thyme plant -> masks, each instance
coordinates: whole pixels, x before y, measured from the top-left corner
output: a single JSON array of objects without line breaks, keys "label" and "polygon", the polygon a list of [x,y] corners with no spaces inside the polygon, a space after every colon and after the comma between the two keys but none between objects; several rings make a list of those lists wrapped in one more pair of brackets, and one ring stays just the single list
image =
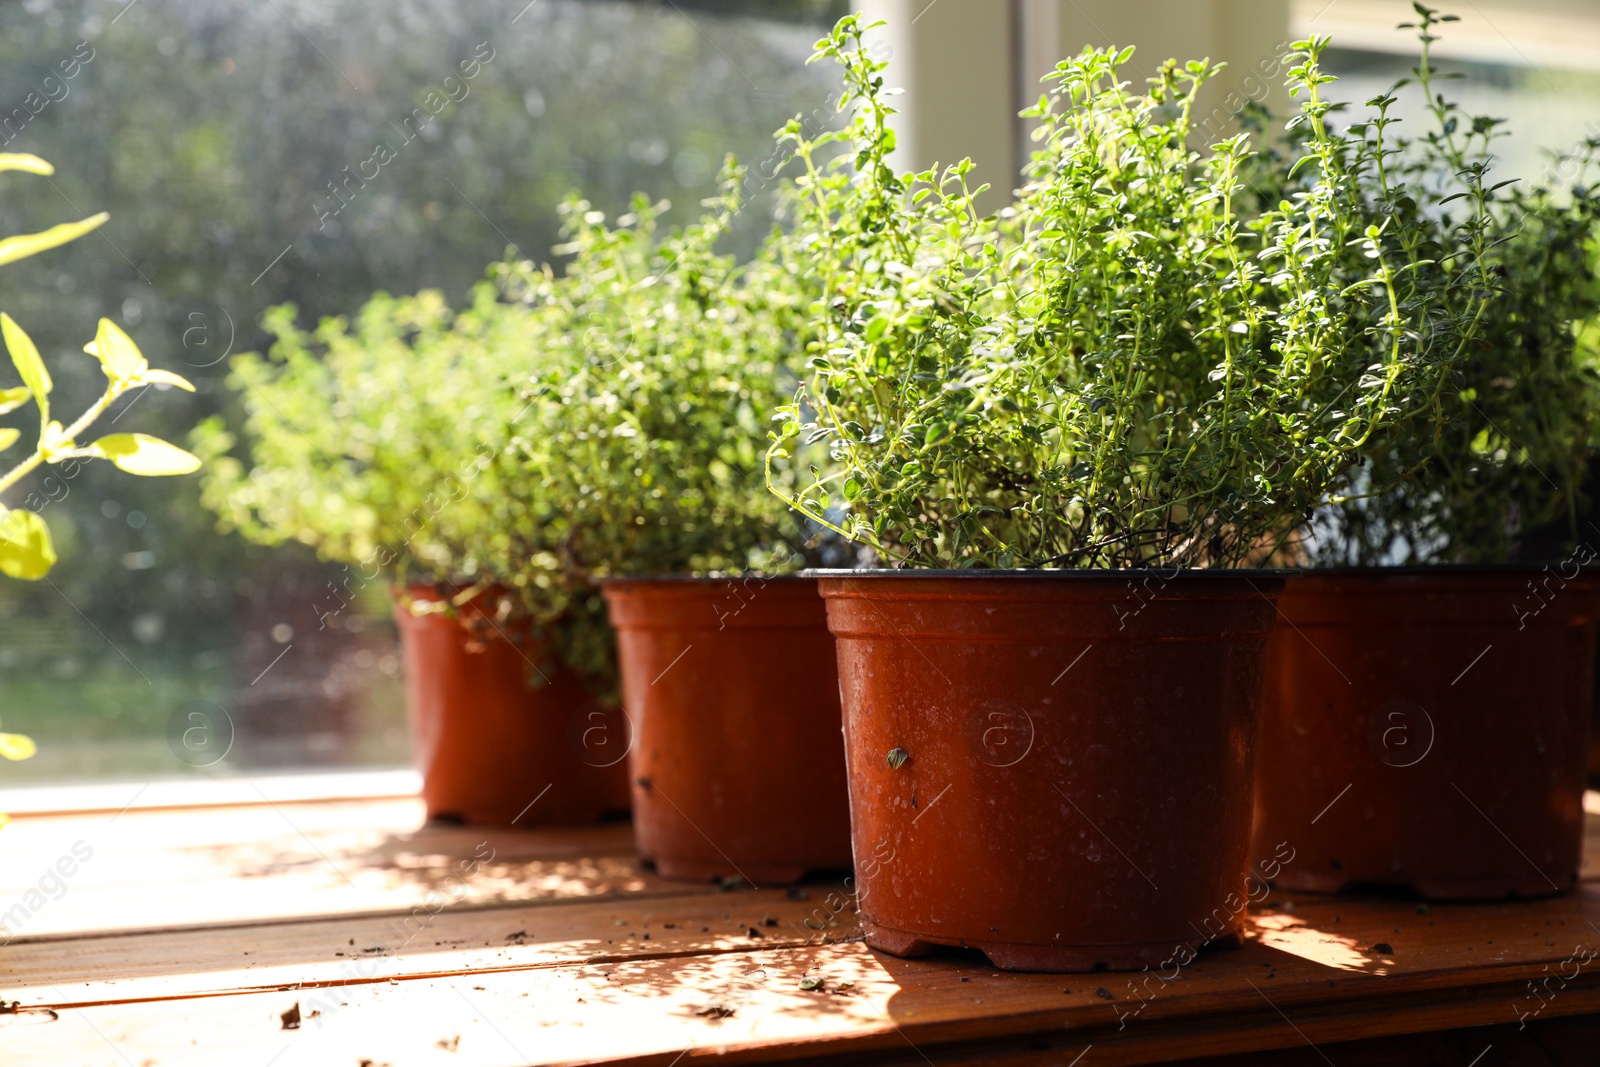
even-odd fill
[{"label": "thyme plant", "polygon": [[613,224],[576,197],[563,207],[565,271],[523,260],[497,264],[464,311],[453,313],[435,291],[408,298],[375,297],[352,322],[331,318],[310,332],[294,326],[294,307],[275,308],[264,321],[277,338],[266,358],[251,353],[234,360],[231,382],[245,402],[249,465],[231,454],[236,439],[215,419],[196,433],[199,450],[210,459],[203,497],[226,527],[267,544],[299,539],[346,568],[346,589],[391,575],[464,583],[463,597],[491,584],[511,591],[498,622],[505,631],[528,635],[537,676],[560,663],[574,669],[601,695],[615,695],[615,655],[597,580],[613,575],[787,570],[798,565],[806,531],[761,484],[764,417],[794,388],[783,362],[803,341],[808,299],[779,239],[755,262],[741,264],[714,248],[739,209],[737,168],[728,170],[721,195],[696,224],[666,233],[658,223],[665,206],[642,199]]},{"label": "thyme plant", "polygon": [[[1418,202],[1443,197],[1382,173],[1383,149],[1330,125],[1321,37],[1299,42],[1286,79],[1301,108],[1290,127],[1300,146],[1279,198],[1262,204],[1245,182],[1261,166],[1244,131],[1201,152],[1192,150],[1194,96],[1218,68],[1168,61],[1141,91],[1120,77],[1132,49],[1090,49],[1056,67],[1036,108],[1039,143],[1014,206],[994,217],[976,213],[969,163],[899,175],[887,163],[895,144],[881,64],[861,47],[862,22],[847,15],[813,55],[843,69],[848,126],[813,136],[796,120],[779,133],[800,161],[798,241],[812,253],[822,284],[808,381],[780,411],[767,462],[773,490],[802,513],[904,565],[962,567],[1228,566],[1266,556],[1324,502],[1381,429],[1428,418],[1444,373],[1463,356],[1489,299],[1476,261],[1433,262],[1416,216],[1383,214],[1366,191],[1372,180]],[[830,460],[793,491],[795,446],[823,442]],[[1471,207],[1463,241],[1481,224],[1485,193],[1476,172],[1454,179]]]},{"label": "thyme plant", "polygon": [[[1427,214],[1404,201],[1386,200],[1379,210],[1408,213],[1416,227],[1431,234],[1429,255],[1440,263],[1475,260],[1493,297],[1492,313],[1482,317],[1468,352],[1441,382],[1432,433],[1381,433],[1366,465],[1349,472],[1350,492],[1318,522],[1311,555],[1321,563],[1500,563],[1519,555],[1559,557],[1593,531],[1580,528],[1581,485],[1588,471],[1600,402],[1595,321],[1600,314],[1596,227],[1600,219],[1600,183],[1589,170],[1600,141],[1592,140],[1555,161],[1550,174],[1570,177],[1569,189],[1500,181],[1484,192],[1489,212],[1468,243],[1453,223],[1453,205]],[[1487,170],[1500,120],[1466,116],[1440,90],[1441,75],[1430,60],[1439,25],[1454,19],[1418,3],[1419,64],[1388,93],[1370,102],[1379,117],[1351,128],[1377,143],[1389,123],[1388,108],[1413,85],[1428,104],[1432,124],[1416,137],[1385,140],[1381,154],[1387,173],[1403,175],[1411,185],[1438,185],[1454,174]],[[1478,294],[1457,291],[1461,314]]]},{"label": "thyme plant", "polygon": [[390,577],[473,582],[485,577],[484,561],[503,527],[493,475],[503,427],[514,419],[518,398],[514,378],[538,350],[538,322],[527,309],[502,301],[491,282],[474,288],[468,307],[456,313],[437,290],[399,298],[379,293],[351,320],[330,317],[310,331],[297,326],[292,304],[273,308],[262,321],[275,340],[266,356],[246,353],[232,360],[229,384],[242,396],[247,463],[230,453],[240,442],[214,417],[195,431],[196,448],[209,459],[201,499],[219,515],[219,526],[263,544],[302,541],[345,568],[335,592],[345,599],[367,583]]},{"label": "thyme plant", "polygon": [[809,297],[777,236],[754,261],[742,264],[716,248],[741,205],[737,192],[743,171],[729,163],[720,194],[695,224],[665,232],[658,221],[666,206],[637,197],[628,213],[612,222],[581,200],[569,201],[563,212],[568,242],[556,251],[572,256],[563,276],[528,262],[509,265],[502,274],[508,292],[544,315],[548,342],[524,389],[527,409],[510,436],[500,477],[515,511],[505,568],[535,618],[562,611],[588,621],[560,632],[567,660],[596,677],[609,667],[611,637],[596,584],[602,578],[634,575],[781,572],[800,566],[809,532],[761,483],[765,418],[794,388],[790,354],[803,348]]}]

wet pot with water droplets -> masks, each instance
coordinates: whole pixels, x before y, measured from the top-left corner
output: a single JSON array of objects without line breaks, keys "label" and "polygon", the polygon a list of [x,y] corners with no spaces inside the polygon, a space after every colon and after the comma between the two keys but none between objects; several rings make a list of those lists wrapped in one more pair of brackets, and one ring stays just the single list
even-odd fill
[{"label": "wet pot with water droplets", "polygon": [[1265,644],[1283,579],[1269,572],[818,572],[838,650],[860,915],[869,945],[899,955],[918,955],[942,945],[976,948],[1005,969],[1059,971],[1181,966],[1207,945],[1235,942],[1250,900],[1265,887],[1248,867],[1253,754]]}]

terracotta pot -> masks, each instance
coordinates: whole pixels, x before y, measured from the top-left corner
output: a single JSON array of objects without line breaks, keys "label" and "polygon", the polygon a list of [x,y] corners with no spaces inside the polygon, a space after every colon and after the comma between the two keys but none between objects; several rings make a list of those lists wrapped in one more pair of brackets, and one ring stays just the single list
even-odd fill
[{"label": "terracotta pot", "polygon": [[1002,969],[1062,971],[1183,964],[1204,942],[1236,940],[1251,889],[1247,877],[1253,750],[1264,648],[1282,578],[1260,572],[906,572],[824,572],[821,587],[838,647],[860,912],[868,944],[897,955],[915,955],[941,944],[978,948]]},{"label": "terracotta pot", "polygon": [[[617,709],[602,707],[571,672],[556,670],[544,684],[529,685],[533,660],[501,623],[491,621],[494,593],[487,593],[451,614],[440,611],[419,614],[397,601],[394,614],[400,632],[413,760],[423,775],[423,796],[430,818],[486,824],[517,825],[584,823],[627,812],[626,754],[626,722]],[[414,584],[406,591],[419,608],[443,604],[435,586]]]},{"label": "terracotta pot", "polygon": [[1587,776],[1590,789],[1600,789],[1600,650],[1597,649],[1595,683],[1593,687],[1593,705],[1590,725],[1587,762]]},{"label": "terracotta pot", "polygon": [[808,871],[849,867],[851,856],[839,694],[833,642],[815,580],[753,577],[740,579],[627,579],[603,583],[612,623],[617,631],[624,702],[636,740],[631,755],[635,835],[638,849],[665,877],[699,881],[739,876],[757,885],[796,881]]},{"label": "terracotta pot", "polygon": [[1406,885],[1434,899],[1548,895],[1574,886],[1580,854],[1586,757],[1600,582],[1531,567],[1378,569],[1309,573],[1291,579],[1279,605],[1285,620],[1270,641],[1260,746],[1254,852],[1262,856],[1287,841],[1297,856],[1275,879],[1285,887],[1329,891],[1360,882]]}]

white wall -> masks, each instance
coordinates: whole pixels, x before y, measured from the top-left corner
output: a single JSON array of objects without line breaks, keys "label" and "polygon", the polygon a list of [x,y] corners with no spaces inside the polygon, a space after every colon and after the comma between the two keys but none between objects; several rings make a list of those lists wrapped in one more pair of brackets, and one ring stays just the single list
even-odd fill
[{"label": "white wall", "polygon": [[[1460,21],[1441,27],[1442,40],[1433,47],[1436,56],[1552,71],[1600,71],[1600,4],[1593,0],[1478,0],[1462,4],[1442,3],[1439,7],[1459,16]],[[1398,23],[1416,21],[1409,0],[1342,0],[1330,6],[1326,0],[1291,0],[1291,19],[1294,32],[1333,36],[1336,45],[1370,51],[1413,54],[1417,43],[1413,31],[1394,29]]]},{"label": "white wall", "polygon": [[1218,133],[1227,127],[1227,113],[1248,97],[1261,99],[1282,80],[1276,60],[1288,42],[1289,0],[856,0],[854,7],[870,20],[888,20],[883,36],[893,50],[887,81],[906,89],[897,130],[899,166],[920,168],[972,157],[977,177],[996,186],[985,207],[997,208],[1017,182],[1028,145],[1016,111],[1035,101],[1043,88],[1037,80],[1061,59],[1089,45],[1135,44],[1137,51],[1128,71],[1134,81],[1154,73],[1162,60],[1204,58],[1230,63],[1230,69],[1210,87],[1206,111],[1213,112]]},{"label": "white wall", "polygon": [[968,156],[974,160],[974,182],[988,182],[995,187],[983,203],[990,211],[1002,205],[1018,183],[1020,160],[1016,153],[1017,132],[1013,53],[1013,0],[901,0],[859,0],[853,5],[869,22],[884,19],[889,25],[882,35],[893,50],[886,81],[907,91],[894,102],[901,112],[896,128],[898,167],[922,169],[935,163],[946,166]]}]

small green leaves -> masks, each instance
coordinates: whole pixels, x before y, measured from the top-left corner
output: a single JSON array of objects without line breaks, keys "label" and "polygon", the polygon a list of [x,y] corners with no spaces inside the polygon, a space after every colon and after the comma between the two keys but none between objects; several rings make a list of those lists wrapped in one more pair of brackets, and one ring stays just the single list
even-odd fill
[{"label": "small green leaves", "polygon": [[[41,465],[79,457],[106,457],[122,469],[141,474],[164,475],[187,473],[199,467],[199,459],[180,448],[143,434],[116,434],[104,438],[85,449],[78,449],[75,439],[128,388],[138,385],[164,384],[194,391],[184,378],[166,371],[152,371],[129,337],[107,319],[100,319],[98,336],[86,349],[99,357],[109,382],[104,394],[69,427],[51,417],[49,397],[53,387],[51,376],[32,339],[8,314],[0,313],[0,335],[23,386],[0,388],[0,415],[15,411],[31,399],[39,410],[39,440],[31,455],[0,473],[0,494]],[[37,512],[0,508],[0,573],[25,581],[44,578],[57,559],[48,528]],[[101,213],[74,223],[64,223],[41,232],[0,239],[0,266],[67,243],[101,226],[110,216]],[[55,173],[49,162],[27,153],[0,153],[0,173],[16,170],[43,176]],[[19,429],[0,426],[0,451],[9,450],[21,437]],[[0,756],[23,758],[4,748],[15,736],[0,734]]]},{"label": "small green leaves", "polygon": [[132,382],[141,378],[148,369],[148,363],[132,339],[119,327],[109,319],[103,318],[99,322],[99,326],[95,340],[84,346],[84,351],[99,358],[106,377],[114,383]]},{"label": "small green leaves", "polygon": [[0,508],[0,572],[13,578],[36,581],[46,575],[57,560],[48,528],[41,517],[32,511],[18,509],[10,510]]},{"label": "small green leaves", "polygon": [[0,733],[0,758],[13,761],[23,760],[33,757],[38,749],[32,739],[20,734]]},{"label": "small green leaves", "polygon": [[[1437,158],[1420,172],[1382,132],[1383,110],[1366,124],[1330,121],[1323,37],[1308,37],[1282,65],[1298,106],[1286,151],[1264,151],[1254,141],[1267,124],[1255,112],[1218,126],[1195,105],[1219,67],[1204,61],[1166,64],[1150,83],[1118,76],[1130,49],[1087,49],[1046,76],[1053,91],[1034,108],[1036,149],[1017,199],[999,216],[978,209],[968,161],[937,171],[897,174],[885,151],[889,112],[881,72],[862,50],[855,24],[843,21],[816,52],[840,64],[849,120],[828,148],[799,125],[787,140],[811,176],[796,200],[796,244],[829,289],[814,305],[819,361],[806,370],[806,403],[787,407],[788,438],[828,445],[827,461],[811,480],[843,491],[774,489],[809,520],[870,544],[882,561],[933,567],[1045,567],[1230,566],[1273,550],[1391,428],[1412,427],[1471,344],[1492,285],[1464,285],[1485,252],[1439,239],[1443,187],[1470,170]],[[803,470],[774,443],[767,470]],[[1493,125],[1473,123],[1474,146],[1488,141]]]},{"label": "small green leaves", "polygon": [[54,174],[54,167],[44,160],[31,154],[23,153],[0,153],[0,172],[17,170],[45,176]]},{"label": "small green leaves", "polygon": [[26,386],[47,417],[48,411],[47,397],[52,388],[51,378],[33,342],[8,314],[0,313],[0,331],[13,363]]},{"label": "small green leaves", "polygon": [[909,755],[903,748],[895,747],[886,754],[886,760],[891,769],[898,770],[908,761]]},{"label": "small green leaves", "polygon": [[815,991],[823,988],[825,983],[825,978],[818,976],[807,976],[799,979],[798,988],[802,991]]},{"label": "small green leaves", "polygon": [[0,240],[0,266],[11,263],[67,243],[95,229],[109,219],[109,214],[103,212],[78,222],[59,224],[47,230],[32,234],[13,236]]},{"label": "small green leaves", "polygon": [[168,476],[192,473],[200,467],[200,460],[186,450],[154,437],[139,433],[122,433],[104,436],[81,451],[86,455],[109,459],[120,469],[137,475],[152,476]]},{"label": "small green leaves", "polygon": [[146,369],[140,378],[144,384],[167,384],[192,393],[196,389],[188,380],[172,372],[156,368]]}]

